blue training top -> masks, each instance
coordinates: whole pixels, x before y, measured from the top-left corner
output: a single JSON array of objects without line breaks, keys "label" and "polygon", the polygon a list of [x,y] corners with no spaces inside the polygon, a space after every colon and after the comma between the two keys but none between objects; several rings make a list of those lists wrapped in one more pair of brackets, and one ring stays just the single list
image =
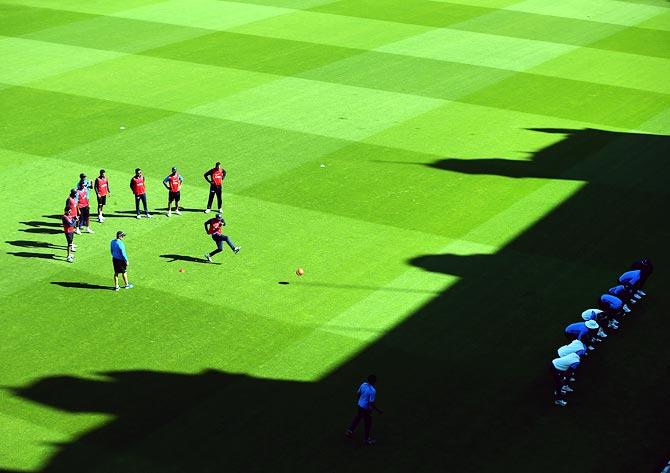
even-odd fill
[{"label": "blue training top", "polygon": [[128,262],[127,254],[126,256],[125,246],[122,240],[115,239],[111,241],[110,247],[112,258]]},{"label": "blue training top", "polygon": [[565,333],[575,335],[578,340],[582,341],[582,338],[589,334],[589,330],[586,326],[584,322],[580,322],[578,323],[574,323],[567,326],[565,330]]}]

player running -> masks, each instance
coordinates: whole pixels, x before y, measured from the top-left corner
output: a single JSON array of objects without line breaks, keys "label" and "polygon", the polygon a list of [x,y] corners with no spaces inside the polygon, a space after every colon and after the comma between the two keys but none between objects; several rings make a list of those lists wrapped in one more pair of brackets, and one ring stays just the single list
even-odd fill
[{"label": "player running", "polygon": [[108,180],[105,173],[105,169],[101,169],[99,176],[95,179],[94,184],[94,189],[96,194],[97,202],[97,211],[98,215],[97,220],[99,223],[103,223],[105,219],[103,213],[104,206],[106,205],[106,199],[107,195],[111,193],[109,186]]},{"label": "player running", "polygon": [[145,179],[142,172],[141,168],[135,168],[135,175],[131,178],[130,183],[130,187],[133,193],[135,198],[136,218],[139,219],[141,218],[140,211],[140,201],[142,202],[145,214],[147,218],[152,218],[147,209],[146,188],[145,183]]},{"label": "player running", "polygon": [[204,227],[207,234],[211,235],[212,239],[216,242],[217,249],[204,255],[208,262],[213,262],[212,257],[213,256],[223,251],[223,242],[227,243],[236,255],[240,250],[240,246],[235,246],[228,236],[222,234],[222,227],[226,225],[221,213],[217,213],[216,217],[208,220],[204,223]]},{"label": "player running", "polygon": [[72,216],[72,212],[70,208],[66,206],[62,220],[63,228],[67,243],[67,254],[66,261],[72,263],[74,257],[73,253],[76,251],[73,242],[76,225],[76,217]]},{"label": "player running", "polygon": [[167,217],[171,217],[171,207],[173,200],[175,203],[175,215],[181,215],[179,210],[180,190],[183,182],[183,178],[177,171],[177,167],[172,167],[171,172],[163,181],[163,185],[169,192],[167,210]]},{"label": "player running", "polygon": [[94,233],[90,226],[90,213],[89,192],[88,181],[81,180],[77,187],[77,205],[79,212],[79,228],[76,234],[80,234],[81,229],[85,227],[87,233]]},{"label": "player running", "polygon": [[218,211],[220,214],[222,207],[222,192],[221,190],[222,182],[226,175],[226,171],[221,166],[221,162],[216,162],[215,167],[206,172],[204,175],[205,180],[210,184],[210,191],[207,206],[205,213],[210,213],[214,197],[216,194],[218,207]]}]

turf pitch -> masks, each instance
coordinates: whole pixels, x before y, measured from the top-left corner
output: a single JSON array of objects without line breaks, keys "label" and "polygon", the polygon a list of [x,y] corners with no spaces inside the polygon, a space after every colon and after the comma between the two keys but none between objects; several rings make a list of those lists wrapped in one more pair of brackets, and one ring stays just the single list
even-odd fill
[{"label": "turf pitch", "polygon": [[[294,471],[614,472],[653,471],[669,457],[667,305],[662,296],[668,285],[667,161],[670,126],[670,8],[665,1],[355,0],[167,0],[77,1],[20,0],[0,2],[0,125],[2,312],[0,390],[0,468],[17,471],[157,472],[182,471]],[[651,256],[659,267],[650,281],[650,298],[622,332],[588,360],[568,410],[553,409],[546,366],[563,339],[561,332],[638,256]],[[107,221],[79,239],[75,264],[66,264],[58,214],[80,171],[93,177],[101,166],[107,170],[112,191]],[[212,266],[199,261],[213,246],[202,230],[208,187],[201,176],[218,159],[227,168],[223,202],[228,234],[243,249],[237,256],[225,251]],[[372,450],[340,437],[352,413],[352,391],[369,371],[379,374],[379,403],[387,412],[375,421],[380,443]],[[182,217],[134,220],[128,181],[135,166],[145,170],[150,208],[164,208],[167,198],[159,182],[175,164],[185,176]],[[119,228],[126,232],[133,290],[113,293],[107,244]]]}]

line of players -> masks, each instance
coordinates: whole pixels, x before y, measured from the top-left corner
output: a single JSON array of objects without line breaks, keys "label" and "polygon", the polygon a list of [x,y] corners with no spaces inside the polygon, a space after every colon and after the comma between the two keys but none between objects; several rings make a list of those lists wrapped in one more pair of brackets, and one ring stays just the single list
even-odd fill
[{"label": "line of players", "polygon": [[575,372],[582,362],[596,346],[612,333],[620,328],[621,320],[630,316],[632,311],[631,307],[644,298],[646,294],[642,289],[648,277],[653,271],[653,265],[650,259],[643,259],[634,262],[628,271],[624,272],[618,279],[618,284],[599,297],[598,304],[599,308],[593,308],[583,311],[581,322],[572,323],[565,328],[565,334],[571,343],[561,346],[557,351],[558,357],[551,360],[550,369],[554,383],[554,404],[563,407],[567,406],[567,395],[574,391],[572,384],[575,380]]},{"label": "line of players", "polygon": [[[90,191],[94,190],[97,203],[97,221],[102,224],[105,220],[104,208],[107,203],[107,196],[112,193],[105,170],[101,169],[94,181],[90,181],[84,173],[80,173],[80,178],[76,186],[72,189],[66,201],[62,221],[67,243],[67,254],[66,261],[73,262],[76,249],[74,241],[74,235],[83,233],[95,233],[90,225]],[[215,166],[203,175],[204,179],[210,184],[209,196],[205,213],[210,213],[215,196],[218,210],[215,217],[206,221],[204,225],[206,233],[210,235],[217,245],[216,249],[204,255],[208,262],[212,262],[212,257],[223,250],[223,243],[228,244],[235,254],[240,251],[240,247],[233,244],[229,237],[222,234],[222,227],[226,225],[222,215],[222,184],[227,172],[221,166],[221,162],[216,162]],[[168,202],[166,216],[171,218],[173,206],[175,215],[181,215],[179,207],[183,177],[178,171],[176,167],[172,167],[170,174],[163,179],[162,183],[168,192]],[[134,195],[136,219],[142,218],[140,211],[141,204],[146,218],[152,217],[148,210],[146,181],[141,168],[136,168],[134,176],[130,179],[129,187]]]}]

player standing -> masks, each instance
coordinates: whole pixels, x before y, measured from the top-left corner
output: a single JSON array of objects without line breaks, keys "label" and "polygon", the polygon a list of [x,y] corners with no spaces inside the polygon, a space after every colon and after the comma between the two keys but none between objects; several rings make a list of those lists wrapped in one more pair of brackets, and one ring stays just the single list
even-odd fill
[{"label": "player standing", "polygon": [[376,375],[372,374],[368,376],[367,380],[360,385],[356,393],[356,403],[357,411],[351,423],[345,431],[346,437],[352,437],[355,430],[362,419],[364,423],[365,439],[366,444],[371,445],[377,442],[371,435],[372,423],[372,413],[375,409],[380,415],[382,412],[376,405],[376,389],[375,387],[377,379]]},{"label": "player standing", "polygon": [[111,241],[110,248],[114,271],[114,287],[115,291],[119,291],[120,287],[118,283],[118,276],[121,274],[125,284],[124,289],[130,289],[134,286],[128,282],[127,270],[128,260],[123,239],[127,235],[122,231],[117,231],[115,239]]},{"label": "player standing", "polygon": [[217,249],[204,255],[211,264],[213,256],[223,251],[223,242],[227,243],[236,255],[240,250],[240,246],[235,246],[228,236],[222,234],[222,227],[226,225],[221,213],[217,213],[216,217],[208,220],[204,223],[204,227],[207,234],[211,235],[212,239],[216,242]]},{"label": "player standing", "polygon": [[183,182],[183,178],[177,171],[177,167],[172,167],[171,172],[163,181],[163,185],[169,192],[167,210],[167,217],[171,217],[171,207],[173,200],[175,203],[175,214],[181,215],[179,210],[180,190]]},{"label": "player standing", "polygon": [[80,181],[77,187],[77,204],[79,212],[79,232],[76,232],[79,234],[82,228],[86,227],[87,233],[95,233],[90,227],[90,221],[89,223],[90,215],[89,190],[87,185],[87,181]]},{"label": "player standing", "polygon": [[76,217],[71,216],[71,209],[68,207],[66,207],[62,219],[63,228],[67,243],[67,254],[66,261],[72,263],[74,258],[73,254],[75,250],[73,241],[76,225]]},{"label": "player standing", "polygon": [[142,202],[145,214],[147,218],[152,218],[147,209],[146,188],[145,183],[145,179],[142,172],[141,168],[135,168],[135,175],[131,178],[130,183],[130,187],[133,193],[135,198],[136,218],[141,219],[140,210],[140,201]]},{"label": "player standing", "polygon": [[109,186],[108,180],[105,173],[105,169],[101,169],[99,176],[95,179],[94,184],[94,189],[96,194],[97,202],[97,208],[98,216],[97,220],[100,224],[104,222],[103,210],[106,203],[106,199],[107,195],[111,193]]},{"label": "player standing", "polygon": [[216,162],[215,167],[206,172],[204,175],[205,180],[210,184],[210,191],[207,206],[205,213],[210,213],[214,197],[216,194],[218,207],[218,211],[220,214],[222,207],[222,192],[221,190],[222,182],[226,175],[226,171],[221,166],[221,162]]}]

